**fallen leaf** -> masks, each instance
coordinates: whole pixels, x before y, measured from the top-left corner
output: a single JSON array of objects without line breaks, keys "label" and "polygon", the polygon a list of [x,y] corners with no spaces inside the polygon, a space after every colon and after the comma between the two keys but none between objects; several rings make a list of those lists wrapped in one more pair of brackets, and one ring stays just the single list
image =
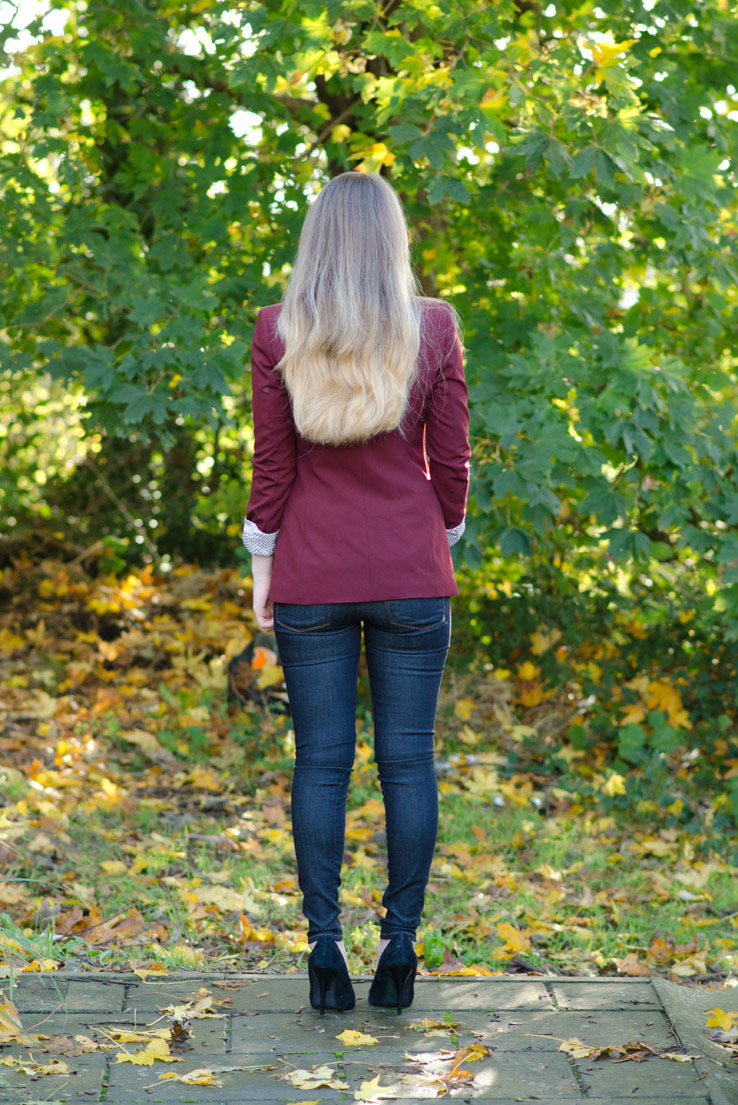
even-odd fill
[{"label": "fallen leaf", "polygon": [[159,1080],[171,1080],[190,1085],[196,1085],[221,1087],[225,1084],[214,1075],[213,1071],[207,1068],[199,1068],[180,1076],[172,1072],[164,1072],[158,1075]]},{"label": "fallen leaf", "polygon": [[32,1040],[31,1036],[24,1030],[20,1022],[20,1015],[15,1005],[4,993],[0,1002],[0,1043],[12,1040]]},{"label": "fallen leaf", "polygon": [[11,1067],[23,1074],[27,1074],[35,1078],[41,1075],[66,1075],[70,1073],[68,1064],[61,1060],[54,1059],[46,1064],[37,1064],[30,1059],[24,1060],[17,1057],[9,1056],[0,1060],[0,1065]]},{"label": "fallen leaf", "polygon": [[346,1029],[340,1034],[335,1037],[348,1046],[368,1046],[378,1043],[377,1038],[355,1030]]},{"label": "fallen leaf", "polygon": [[531,940],[528,933],[519,929],[507,922],[501,922],[496,925],[497,934],[505,941],[504,947],[500,950],[504,953],[509,953],[513,954],[528,951],[531,945]]},{"label": "fallen leaf", "polygon": [[471,1062],[479,1060],[491,1054],[491,1049],[482,1044],[477,1043],[459,1049],[454,1053],[452,1067],[449,1073],[451,1077],[455,1077],[460,1073],[459,1068],[463,1062]]},{"label": "fallen leaf", "polygon": [[416,1030],[423,1030],[424,1034],[428,1036],[445,1036],[451,1034],[462,1022],[427,1019],[421,1020],[423,1021],[411,1023],[409,1027]]},{"label": "fallen leaf", "polygon": [[726,1012],[718,1007],[716,1007],[708,1011],[708,1017],[706,1023],[708,1027],[714,1027],[722,1030],[728,1032],[738,1025],[738,1012]]},{"label": "fallen leaf", "polygon": [[134,974],[135,974],[144,982],[149,975],[155,975],[168,974],[169,972],[167,968],[162,965],[158,965],[150,968],[141,967],[132,969]]},{"label": "fallen leaf", "polygon": [[325,1064],[309,1069],[299,1069],[283,1074],[282,1078],[291,1082],[294,1087],[307,1090],[321,1088],[347,1089],[345,1079],[336,1077],[337,1071],[329,1065]]},{"label": "fallen leaf", "polygon": [[392,1086],[380,1087],[380,1074],[373,1079],[362,1082],[360,1086],[354,1093],[355,1100],[366,1102],[374,1102],[401,1097],[401,1092],[396,1091]]},{"label": "fallen leaf", "polygon": [[132,1055],[125,1053],[117,1053],[116,1058],[116,1063],[122,1063],[127,1062],[133,1065],[150,1066],[156,1061],[171,1062],[183,1062],[182,1058],[171,1055],[169,1043],[165,1040],[158,1037],[151,1040],[144,1051]]},{"label": "fallen leaf", "polygon": [[635,953],[631,953],[616,961],[618,972],[620,974],[637,977],[645,977],[650,975],[650,970],[646,963],[639,959]]}]

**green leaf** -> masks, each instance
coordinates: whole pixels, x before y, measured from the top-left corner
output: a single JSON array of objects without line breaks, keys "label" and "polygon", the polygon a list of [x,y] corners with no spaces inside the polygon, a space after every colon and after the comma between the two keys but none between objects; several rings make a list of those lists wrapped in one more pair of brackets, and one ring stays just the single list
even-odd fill
[{"label": "green leaf", "polygon": [[618,731],[618,739],[617,748],[619,757],[631,763],[636,763],[643,759],[643,752],[648,741],[647,733],[639,724],[631,722],[621,727]]},{"label": "green leaf", "polygon": [[506,557],[511,557],[515,555],[530,556],[531,552],[530,540],[527,534],[522,530],[515,528],[510,528],[503,531],[499,540],[499,545],[502,555]]}]

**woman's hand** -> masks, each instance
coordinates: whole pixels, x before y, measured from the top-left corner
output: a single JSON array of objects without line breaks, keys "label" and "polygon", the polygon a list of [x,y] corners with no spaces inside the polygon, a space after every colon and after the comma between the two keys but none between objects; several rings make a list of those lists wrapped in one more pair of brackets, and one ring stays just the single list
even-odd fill
[{"label": "woman's hand", "polygon": [[273,603],[269,596],[273,560],[273,556],[264,556],[252,555],[252,568],[253,590],[252,607],[259,626],[263,631],[272,631],[274,626]]}]

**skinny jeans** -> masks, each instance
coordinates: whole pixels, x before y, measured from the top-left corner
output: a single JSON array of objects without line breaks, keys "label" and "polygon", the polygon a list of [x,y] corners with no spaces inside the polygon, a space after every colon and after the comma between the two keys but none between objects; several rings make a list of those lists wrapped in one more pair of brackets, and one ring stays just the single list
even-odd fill
[{"label": "skinny jeans", "polygon": [[292,714],[296,752],[291,801],[292,825],[299,880],[310,943],[323,934],[341,940],[339,892],[344,851],[346,802],[356,743],[357,674],[363,632],[374,720],[374,754],[385,807],[387,851],[387,885],[382,901],[386,911],[379,932],[383,939],[405,932],[414,940],[422,911],[438,829],[438,800],[433,744],[437,699],[450,640],[451,618],[449,597],[332,604],[274,604],[276,636]]}]

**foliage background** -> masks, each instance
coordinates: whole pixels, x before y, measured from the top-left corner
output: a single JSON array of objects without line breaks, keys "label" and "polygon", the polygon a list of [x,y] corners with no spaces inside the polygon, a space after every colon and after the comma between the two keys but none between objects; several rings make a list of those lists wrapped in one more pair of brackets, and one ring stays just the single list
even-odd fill
[{"label": "foliage background", "polygon": [[[251,460],[248,351],[257,308],[280,297],[308,197],[333,174],[352,168],[383,172],[401,193],[412,229],[414,262],[425,293],[450,297],[464,319],[474,456],[467,534],[455,551],[462,593],[455,607],[455,647],[439,711],[439,784],[446,811],[423,940],[426,967],[449,973],[535,966],[694,978],[734,971],[738,734],[735,641],[738,636],[738,491],[736,457],[736,157],[738,10],[729,0],[499,0],[270,1],[234,4],[217,0],[0,0],[0,650],[2,741],[0,922],[42,959],[59,936],[78,940],[83,963],[131,944],[181,966],[196,954],[288,957],[305,952],[288,824],[291,735],[288,719],[253,701],[226,702],[227,664],[252,644],[247,577],[236,572]],[[384,867],[378,792],[369,760],[368,689],[360,680],[358,761],[352,790],[348,918],[355,953],[369,964]],[[271,695],[282,677],[271,664],[246,673]],[[56,936],[28,937],[51,918]]]},{"label": "foliage background", "polygon": [[[412,228],[414,260],[425,292],[451,297],[465,321],[475,458],[468,530],[458,554],[474,649],[513,656],[539,624],[575,627],[581,643],[595,637],[613,687],[646,672],[689,690],[688,718],[732,732],[736,702],[731,643],[738,635],[738,485],[736,481],[736,152],[738,20],[728,0],[555,3],[404,0],[311,3],[142,0],[53,2],[37,9],[4,1],[2,9],[0,208],[2,466],[0,496],[5,564],[21,555],[91,558],[99,571],[149,562],[168,570],[174,562],[233,563],[250,480],[249,343],[256,310],[281,295],[307,198],[329,175],[352,168],[382,171],[401,192]],[[659,724],[681,718],[681,693],[672,718],[647,703],[623,745],[619,718],[605,705],[599,725],[634,755],[663,744]]]}]

